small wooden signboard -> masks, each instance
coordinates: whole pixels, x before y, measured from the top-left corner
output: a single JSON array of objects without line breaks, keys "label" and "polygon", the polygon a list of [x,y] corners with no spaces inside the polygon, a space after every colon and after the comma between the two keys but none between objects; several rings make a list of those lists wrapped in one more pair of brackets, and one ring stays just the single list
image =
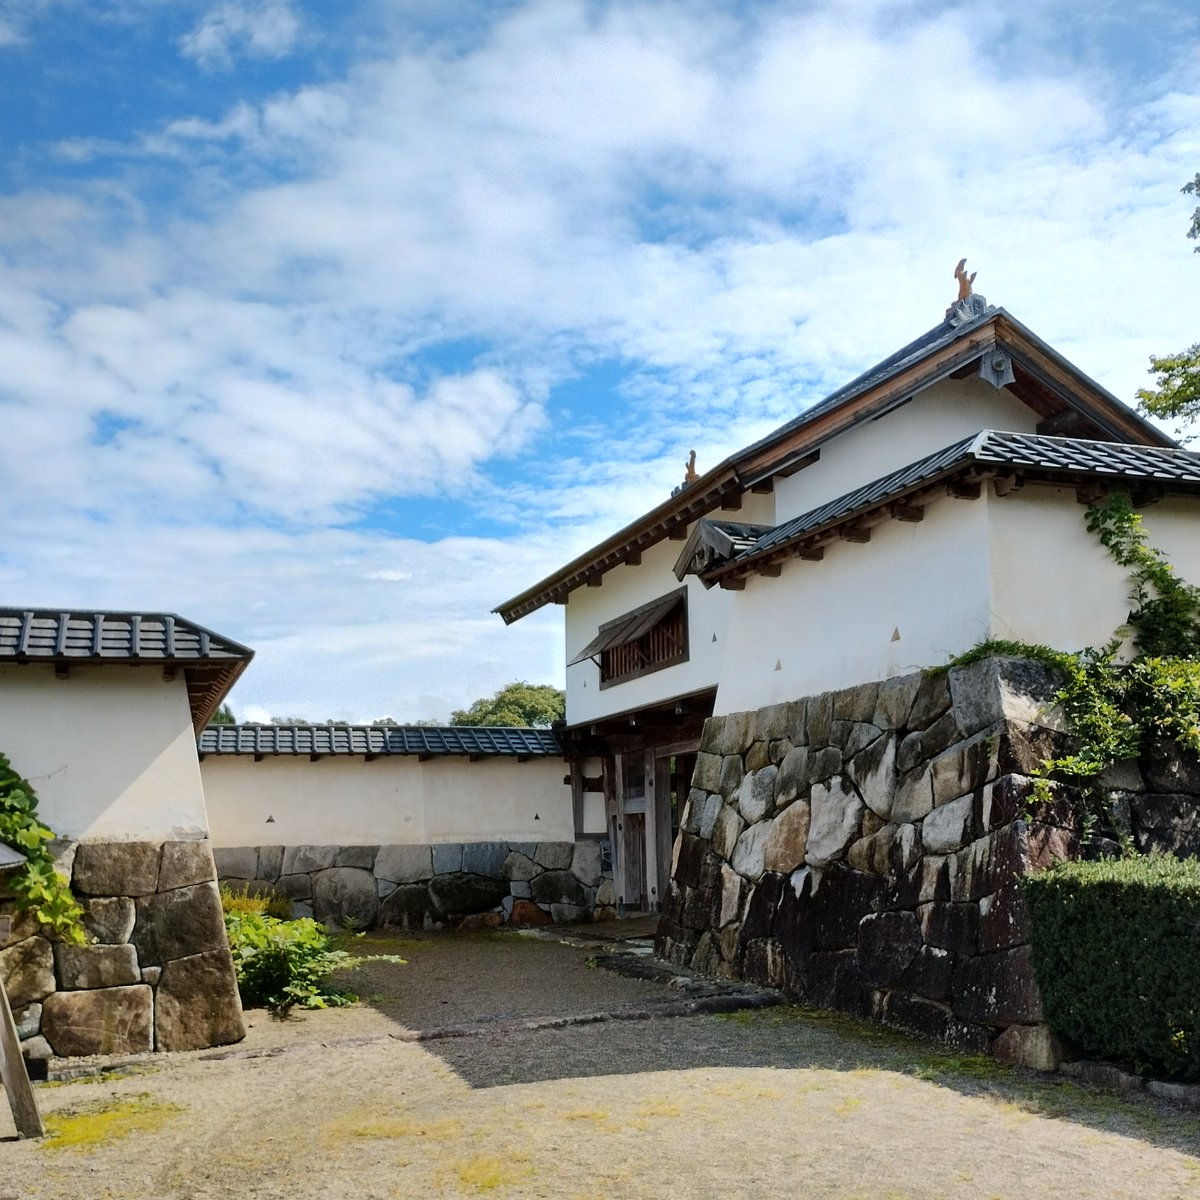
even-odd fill
[{"label": "small wooden signboard", "polygon": [[[18,1033],[2,978],[0,978],[0,1082],[8,1098],[18,1134],[25,1137],[44,1137],[44,1130],[35,1097],[21,1051]],[[26,861],[23,855],[0,843],[0,874],[16,868]]]}]

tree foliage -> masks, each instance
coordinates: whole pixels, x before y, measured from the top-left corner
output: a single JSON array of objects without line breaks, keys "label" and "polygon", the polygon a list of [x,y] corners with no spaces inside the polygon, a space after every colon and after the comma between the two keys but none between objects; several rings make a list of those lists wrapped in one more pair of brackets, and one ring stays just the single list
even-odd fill
[{"label": "tree foliage", "polygon": [[502,688],[489,698],[481,698],[464,710],[456,710],[451,714],[450,725],[516,726],[546,728],[565,716],[565,692],[550,685],[537,685],[522,681],[515,681]]},{"label": "tree foliage", "polygon": [[223,703],[210,719],[209,724],[222,725],[235,725],[237,721],[232,709],[228,703]]},{"label": "tree foliage", "polygon": [[[1139,409],[1145,414],[1162,419],[1179,420],[1187,424],[1200,420],[1200,341],[1180,352],[1160,357],[1150,356],[1150,372],[1155,378],[1155,387],[1138,389]],[[1200,242],[1200,205],[1193,212],[1186,237]],[[1182,188],[1183,194],[1200,197],[1200,172]],[[1196,245],[1194,252],[1200,253],[1200,245]]]}]

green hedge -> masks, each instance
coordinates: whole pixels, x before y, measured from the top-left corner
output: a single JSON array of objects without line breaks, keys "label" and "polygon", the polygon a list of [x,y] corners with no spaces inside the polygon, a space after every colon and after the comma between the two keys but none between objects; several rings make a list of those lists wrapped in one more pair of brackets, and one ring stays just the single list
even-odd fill
[{"label": "green hedge", "polygon": [[1127,1062],[1153,1073],[1200,1080],[1200,862],[1156,856],[1109,861],[1063,864],[1023,879],[1030,914],[1033,960],[1047,1019],[1054,1030],[1070,1039],[1087,1055]]}]

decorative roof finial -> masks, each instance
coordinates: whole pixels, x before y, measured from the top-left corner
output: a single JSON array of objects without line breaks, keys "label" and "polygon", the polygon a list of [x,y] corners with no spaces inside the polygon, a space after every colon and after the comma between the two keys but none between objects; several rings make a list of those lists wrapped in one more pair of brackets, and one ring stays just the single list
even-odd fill
[{"label": "decorative roof finial", "polygon": [[694,449],[690,451],[689,457],[685,465],[685,472],[684,483],[687,484],[693,483],[699,479],[699,475],[696,470],[696,452]]},{"label": "decorative roof finial", "polygon": [[964,256],[958,263],[954,271],[954,277],[958,282],[958,298],[946,309],[946,316],[955,327],[985,314],[988,306],[984,297],[973,292],[972,286],[978,272],[967,273],[965,269],[967,260]]}]

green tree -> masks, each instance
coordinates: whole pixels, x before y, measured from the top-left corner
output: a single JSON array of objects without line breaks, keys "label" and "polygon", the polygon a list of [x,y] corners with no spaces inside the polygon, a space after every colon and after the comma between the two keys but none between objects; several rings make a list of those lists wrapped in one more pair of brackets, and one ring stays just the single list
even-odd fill
[{"label": "green tree", "polygon": [[550,685],[537,685],[522,681],[515,681],[498,690],[493,697],[479,699],[466,709],[452,712],[449,724],[458,726],[479,725],[501,726],[548,727],[565,716],[565,692]]},{"label": "green tree", "polygon": [[210,719],[209,724],[226,725],[232,725],[238,723],[232,709],[228,703],[224,703],[220,707],[213,715]]},{"label": "green tree", "polygon": [[[1200,418],[1200,341],[1178,353],[1161,357],[1150,356],[1150,372],[1155,378],[1155,388],[1138,390],[1139,409],[1145,414],[1159,418],[1179,420],[1188,425]],[[1186,237],[1200,242],[1200,205],[1193,212]],[[1200,197],[1200,172],[1182,188],[1183,194]],[[1194,251],[1200,253],[1200,244]]]}]

